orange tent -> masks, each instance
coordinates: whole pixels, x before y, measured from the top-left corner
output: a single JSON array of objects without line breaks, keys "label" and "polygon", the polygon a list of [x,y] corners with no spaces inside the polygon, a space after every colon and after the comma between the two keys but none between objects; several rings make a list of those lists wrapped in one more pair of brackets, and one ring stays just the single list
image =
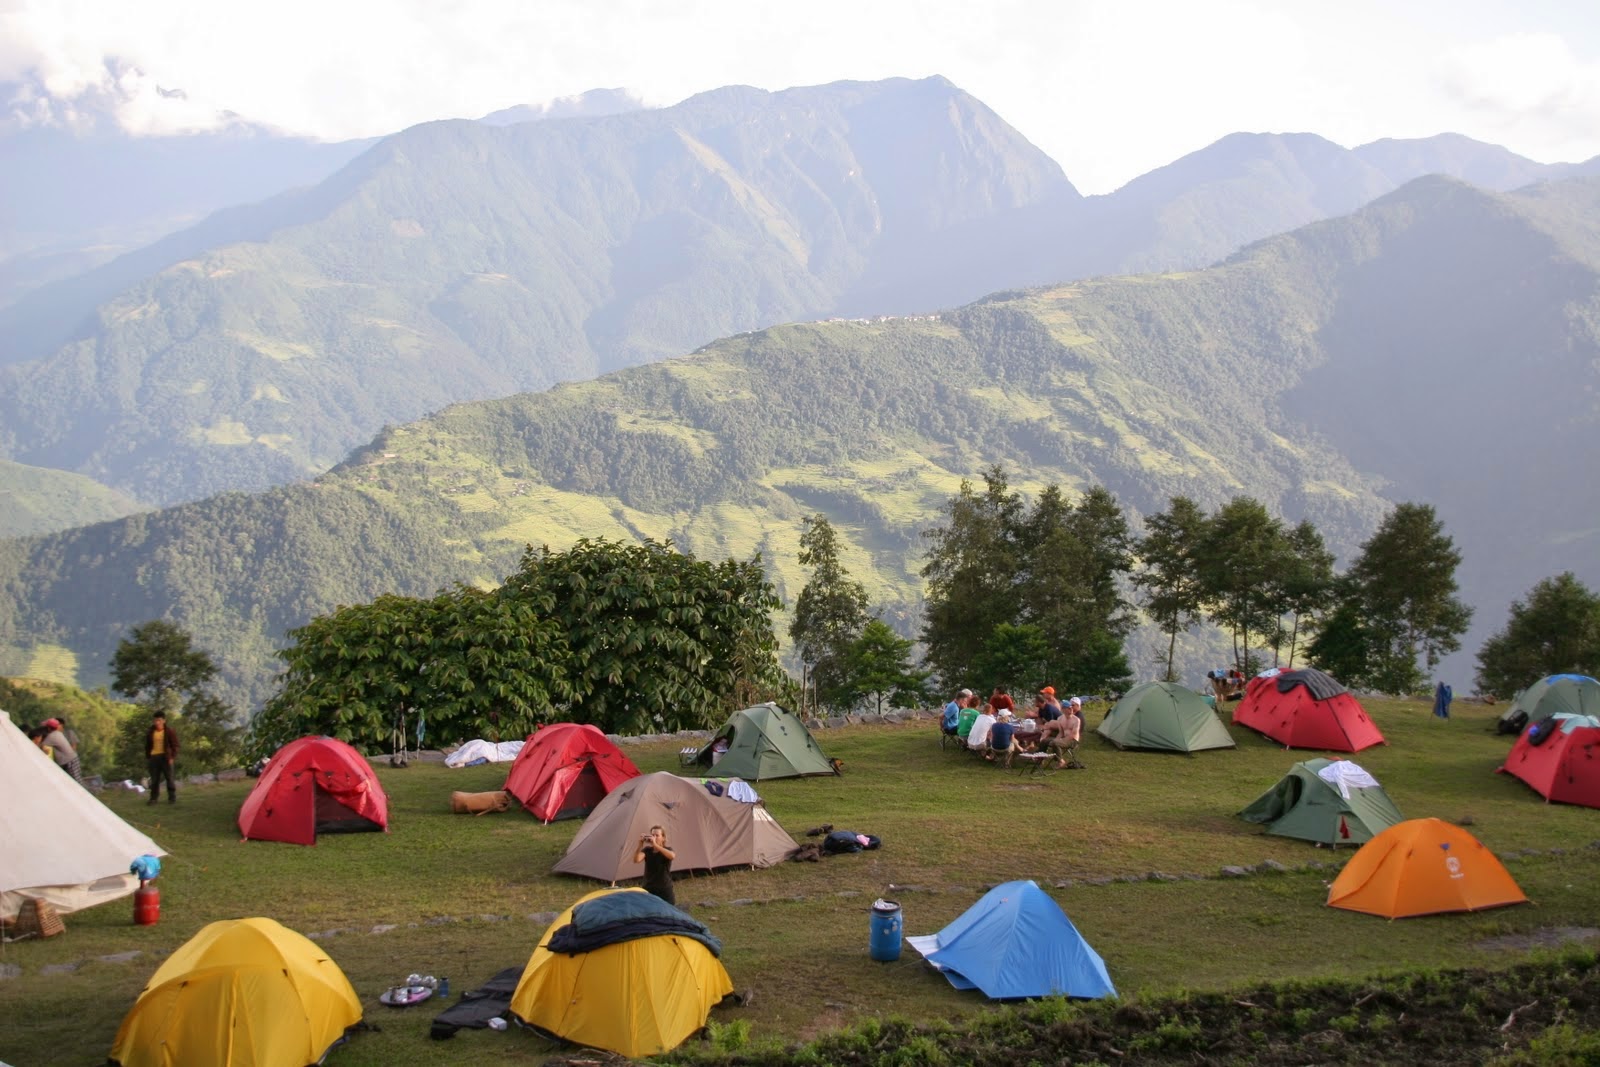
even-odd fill
[{"label": "orange tent", "polygon": [[1527,902],[1527,897],[1497,858],[1466,830],[1435,818],[1406,820],[1382,831],[1356,852],[1330,886],[1328,906],[1394,918],[1484,909]]}]

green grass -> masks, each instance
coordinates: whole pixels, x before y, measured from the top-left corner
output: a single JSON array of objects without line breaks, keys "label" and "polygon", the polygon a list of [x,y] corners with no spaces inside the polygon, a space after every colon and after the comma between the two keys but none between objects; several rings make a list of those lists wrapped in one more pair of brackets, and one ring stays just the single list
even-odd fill
[{"label": "green grass", "polygon": [[[936,932],[996,882],[1028,876],[1048,887],[1103,958],[1122,996],[1137,1001],[1187,990],[1228,990],[1266,980],[1358,978],[1419,968],[1511,966],[1531,952],[1486,947],[1485,941],[1555,927],[1600,926],[1600,817],[1597,811],[1545,804],[1520,782],[1492,773],[1510,744],[1487,729],[1498,709],[1461,705],[1453,722],[1433,721],[1422,703],[1378,701],[1368,706],[1392,743],[1356,757],[1383,782],[1405,816],[1471,820],[1471,831],[1500,855],[1535,905],[1391,923],[1322,906],[1333,867],[1351,854],[1272,837],[1232,817],[1307,753],[1291,753],[1237,729],[1238,749],[1190,757],[1116,751],[1090,735],[1082,751],[1087,770],[1027,778],[939,748],[933,725],[857,726],[818,735],[824,749],[847,763],[843,777],[761,783],[769,809],[795,838],[822,822],[880,835],[881,851],[756,871],[737,871],[680,881],[678,900],[722,937],[735,985],[756,993],[749,1007],[718,1009],[713,1019],[757,1042],[794,1042],[868,1019],[961,1020],[989,1007],[976,995],[959,993],[908,950],[897,963],[870,961],[868,905],[879,894],[900,900],[908,934]],[[411,970],[446,975],[460,992],[527,958],[548,919],[595,884],[548,873],[578,824],[541,825],[519,811],[475,818],[448,814],[449,791],[498,788],[504,769],[418,765],[378,771],[391,802],[392,833],[326,837],[312,848],[239,841],[234,818],[250,782],[190,787],[176,806],[147,807],[137,795],[107,794],[108,804],[167,848],[160,924],[136,928],[128,900],[66,917],[65,936],[4,946],[0,961],[21,968],[21,978],[0,980],[0,1060],[22,1064],[97,1062],[157,961],[211,920],[260,913],[305,933],[339,931],[321,941],[350,978],[382,1032],[362,1034],[329,1058],[333,1067],[431,1060],[451,1064],[536,1062],[553,1049],[524,1033],[465,1032],[446,1044],[427,1041],[430,1008],[395,1011],[377,1005],[376,995]],[[644,771],[675,769],[677,742],[628,747]],[[1223,865],[1252,866],[1270,858],[1294,869],[1233,880],[1215,877]],[[144,953],[131,963],[96,962],[98,957],[134,950]],[[1151,871],[1205,878],[1169,882],[1143,880]],[[51,965],[89,960],[71,973],[43,973]]]}]

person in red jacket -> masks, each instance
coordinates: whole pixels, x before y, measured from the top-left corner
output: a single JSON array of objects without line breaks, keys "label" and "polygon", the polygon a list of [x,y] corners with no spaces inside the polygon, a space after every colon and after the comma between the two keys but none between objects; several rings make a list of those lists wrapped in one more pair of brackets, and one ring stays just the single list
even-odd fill
[{"label": "person in red jacket", "polygon": [[147,733],[146,752],[150,781],[150,794],[149,804],[156,804],[162,779],[166,781],[169,803],[175,803],[176,798],[175,791],[174,767],[180,745],[176,732],[167,724],[165,712],[158,710],[154,712],[152,723]]}]

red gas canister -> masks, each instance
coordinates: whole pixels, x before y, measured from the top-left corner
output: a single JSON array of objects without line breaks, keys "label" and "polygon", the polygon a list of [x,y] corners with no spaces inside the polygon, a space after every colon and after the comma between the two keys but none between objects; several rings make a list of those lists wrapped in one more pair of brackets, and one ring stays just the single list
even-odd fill
[{"label": "red gas canister", "polygon": [[152,925],[158,922],[160,911],[160,891],[147,883],[142,883],[140,888],[134,893],[134,922],[139,925]]}]

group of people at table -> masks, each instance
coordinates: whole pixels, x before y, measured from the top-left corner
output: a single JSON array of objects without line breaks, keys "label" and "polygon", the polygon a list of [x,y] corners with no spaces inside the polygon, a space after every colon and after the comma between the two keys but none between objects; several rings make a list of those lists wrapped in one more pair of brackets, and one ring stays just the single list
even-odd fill
[{"label": "group of people at table", "polygon": [[1032,706],[1019,715],[1013,700],[1004,687],[996,687],[987,700],[981,700],[969,689],[963,689],[945,706],[940,727],[946,735],[961,740],[968,749],[982,752],[986,760],[1000,760],[1008,767],[1018,753],[1054,755],[1056,767],[1065,767],[1074,755],[1082,734],[1083,718],[1080,697],[1071,697],[1066,703],[1058,699],[1053,687],[1047,686],[1036,695]]}]

